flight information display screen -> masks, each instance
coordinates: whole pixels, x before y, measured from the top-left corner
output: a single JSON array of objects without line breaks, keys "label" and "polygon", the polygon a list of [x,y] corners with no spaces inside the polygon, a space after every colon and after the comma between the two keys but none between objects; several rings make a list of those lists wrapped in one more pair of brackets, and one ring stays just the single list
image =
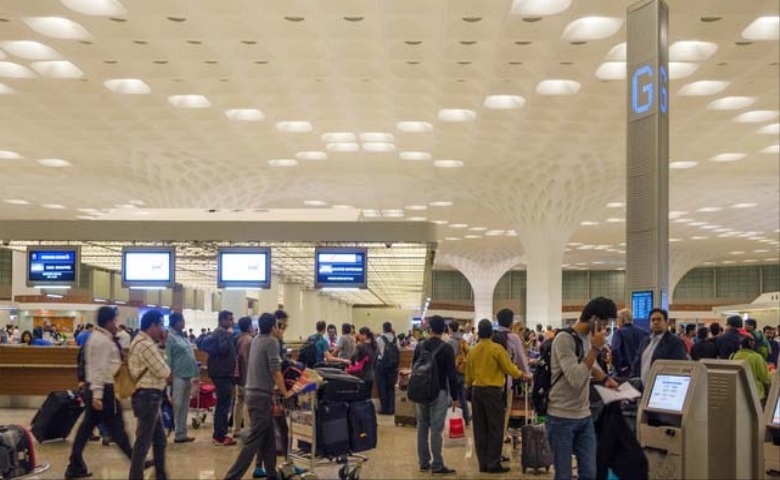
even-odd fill
[{"label": "flight information display screen", "polygon": [[342,248],[336,249],[316,248],[315,253],[315,282],[317,288],[367,288],[367,250],[363,248]]},{"label": "flight information display screen", "polygon": [[231,249],[227,248],[219,250],[218,257],[218,288],[270,288],[270,278],[271,258],[270,249],[264,248],[241,248]]},{"label": "flight information display screen", "polygon": [[632,292],[632,308],[634,319],[649,319],[651,310],[653,309],[653,291],[640,291],[638,292]]},{"label": "flight information display screen", "polygon": [[123,282],[126,287],[172,287],[174,282],[175,260],[175,254],[173,248],[126,248],[123,252],[122,268]]},{"label": "flight information display screen", "polygon": [[76,283],[79,257],[77,248],[35,249],[32,248],[28,250],[28,272],[27,283],[30,285],[62,285],[66,286]]},{"label": "flight information display screen", "polygon": [[647,408],[670,411],[679,413],[682,412],[689,387],[690,387],[691,377],[686,375],[678,375],[658,374],[655,378],[647,404]]}]

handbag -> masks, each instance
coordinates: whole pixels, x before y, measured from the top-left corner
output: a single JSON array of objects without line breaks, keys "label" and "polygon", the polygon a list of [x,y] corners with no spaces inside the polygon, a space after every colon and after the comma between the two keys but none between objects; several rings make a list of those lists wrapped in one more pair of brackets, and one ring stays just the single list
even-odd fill
[{"label": "handbag", "polygon": [[348,374],[360,377],[362,376],[362,373],[366,365],[370,359],[369,355],[365,355],[362,359],[358,361],[354,364],[347,367],[347,372]]},{"label": "handbag", "polygon": [[134,348],[131,348],[130,352],[126,355],[117,371],[114,375],[114,389],[115,397],[120,400],[127,399],[133,396],[137,388],[137,384],[144,376],[147,372],[148,368],[144,369],[137,378],[133,378],[129,366],[129,359],[133,352]]},{"label": "handbag", "polygon": [[445,429],[443,433],[443,442],[445,447],[465,446],[466,442],[465,429],[463,416],[461,408],[448,408],[445,423]]}]

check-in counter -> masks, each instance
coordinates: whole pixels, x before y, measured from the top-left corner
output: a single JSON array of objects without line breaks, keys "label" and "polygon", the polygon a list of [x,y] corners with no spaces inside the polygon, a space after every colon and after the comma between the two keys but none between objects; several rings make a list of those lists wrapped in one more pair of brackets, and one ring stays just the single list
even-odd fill
[{"label": "check-in counter", "polygon": [[763,423],[765,427],[763,442],[763,447],[764,461],[763,470],[764,478],[768,479],[780,479],[780,370],[776,370],[774,375],[764,414]]},{"label": "check-in counter", "polygon": [[76,389],[78,384],[77,373],[77,365],[78,347],[38,347],[15,345],[11,346],[3,345],[0,349],[0,407],[21,407],[36,408],[40,406],[42,399],[52,391],[61,390]]}]

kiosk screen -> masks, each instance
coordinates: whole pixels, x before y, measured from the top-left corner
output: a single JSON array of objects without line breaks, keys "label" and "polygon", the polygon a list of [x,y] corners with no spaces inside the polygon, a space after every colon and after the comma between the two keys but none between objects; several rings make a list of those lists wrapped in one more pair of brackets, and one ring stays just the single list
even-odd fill
[{"label": "kiosk screen", "polygon": [[682,412],[685,400],[690,384],[691,380],[690,376],[660,374],[655,377],[650,396],[646,408],[664,410],[674,412]]},{"label": "kiosk screen", "polygon": [[776,402],[774,412],[772,418],[771,425],[780,428],[780,398],[779,396]]}]

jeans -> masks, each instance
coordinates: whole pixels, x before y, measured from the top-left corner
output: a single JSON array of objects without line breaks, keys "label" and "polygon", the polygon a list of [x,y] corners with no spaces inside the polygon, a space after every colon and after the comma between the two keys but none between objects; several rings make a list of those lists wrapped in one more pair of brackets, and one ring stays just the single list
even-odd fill
[{"label": "jeans", "polygon": [[152,447],[155,470],[155,479],[160,480],[167,480],[165,469],[165,453],[167,441],[160,410],[164,393],[160,390],[152,389],[138,389],[134,394],[132,398],[133,411],[137,419],[136,439],[133,447],[129,480],[144,480],[144,466],[148,450]]},{"label": "jeans", "polygon": [[105,385],[103,395],[103,411],[94,410],[92,406],[92,392],[87,389],[84,400],[86,405],[84,417],[74,440],[67,470],[70,474],[85,473],[89,470],[83,458],[83,451],[97,424],[101,424],[116,444],[130,460],[132,453],[132,448],[125,429],[121,404],[115,399],[113,385]]},{"label": "jeans", "polygon": [[214,428],[213,439],[220,441],[224,440],[228,433],[228,418],[233,399],[234,379],[231,377],[213,377],[212,381],[216,389],[217,401],[214,416]]},{"label": "jeans", "polygon": [[457,374],[458,380],[457,386],[458,390],[458,402],[463,413],[463,417],[465,422],[470,423],[472,418],[467,398],[465,387],[465,378],[463,375]]},{"label": "jeans", "polygon": [[[433,470],[439,469],[444,467],[442,455],[442,436],[446,415],[446,411],[450,403],[447,390],[441,390],[436,400],[428,405],[416,404],[418,425],[417,432],[418,461],[421,467],[430,465]],[[431,454],[433,457],[433,463],[431,464]],[[430,451],[429,448],[429,434],[430,436]]]},{"label": "jeans", "polygon": [[376,363],[375,374],[378,394],[380,399],[380,414],[386,414],[390,415],[395,413],[395,386],[397,379],[398,370],[384,367],[381,361]]},{"label": "jeans", "polygon": [[571,419],[552,416],[547,415],[546,432],[553,453],[554,475],[554,480],[570,480],[572,476],[572,454],[576,455],[579,480],[596,480],[596,436],[593,422],[590,416],[580,419]]},{"label": "jeans", "polygon": [[242,478],[251,464],[254,457],[261,456],[269,479],[276,479],[276,449],[271,396],[249,394],[246,398],[250,417],[250,425],[249,432],[244,438],[244,445],[234,463],[225,475],[225,480],[238,480]]},{"label": "jeans", "polygon": [[185,440],[187,436],[188,416],[189,412],[192,387],[191,378],[186,378],[174,377],[173,382],[172,399],[174,415],[175,435],[175,440]]}]

